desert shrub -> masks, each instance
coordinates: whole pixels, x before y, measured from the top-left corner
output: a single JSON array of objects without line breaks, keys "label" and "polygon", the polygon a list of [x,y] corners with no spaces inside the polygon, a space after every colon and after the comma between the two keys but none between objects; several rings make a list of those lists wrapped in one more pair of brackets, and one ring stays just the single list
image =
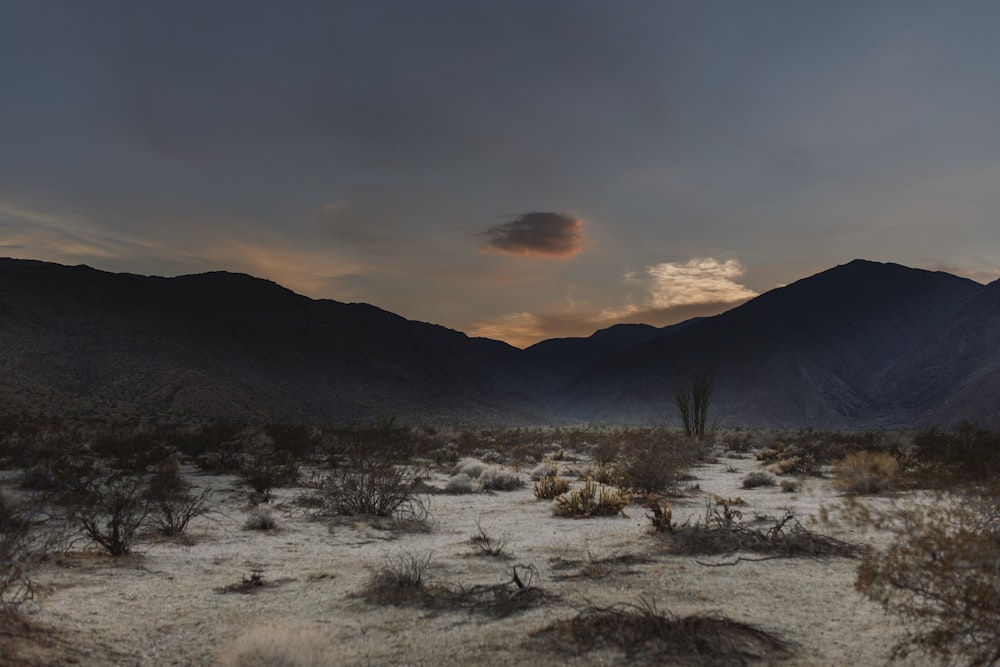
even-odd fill
[{"label": "desert shrub", "polygon": [[444,493],[457,495],[464,494],[469,494],[477,492],[479,488],[478,482],[472,479],[468,475],[462,474],[458,474],[448,479],[444,488]]},{"label": "desert shrub", "polygon": [[1000,662],[1000,568],[997,563],[1000,552],[1000,492],[995,483],[990,487],[938,494],[931,502],[917,505],[895,505],[888,509],[874,509],[866,504],[848,501],[847,516],[855,525],[888,531],[892,538],[885,548],[866,552],[858,569],[856,589],[907,621],[908,635],[895,649],[895,656],[904,656],[914,649],[925,652],[945,664],[958,660],[973,665],[991,665]]},{"label": "desert shrub", "polygon": [[534,481],[537,481],[543,478],[558,476],[558,468],[550,461],[544,461],[533,468],[529,474],[530,478]]},{"label": "desert shrub", "polygon": [[31,598],[35,589],[29,575],[30,566],[45,554],[49,541],[45,535],[41,535],[36,525],[45,519],[39,510],[31,508],[28,503],[18,501],[8,494],[0,492],[0,614],[4,613],[6,609]]},{"label": "desert shrub", "polygon": [[750,473],[742,480],[742,487],[745,489],[751,489],[763,486],[770,487],[777,485],[777,481],[772,475],[765,472],[760,472],[759,471]]},{"label": "desert shrub", "polygon": [[476,552],[480,555],[495,558],[507,559],[511,557],[511,554],[507,547],[508,538],[505,534],[497,537],[488,534],[479,521],[476,522],[477,531],[470,537],[470,542],[476,548]]},{"label": "desert shrub", "polygon": [[463,474],[472,479],[478,479],[489,465],[477,459],[469,458],[461,459],[456,468],[456,474]]},{"label": "desert shrub", "polygon": [[554,515],[559,516],[577,518],[586,518],[594,516],[615,516],[631,503],[632,495],[620,488],[600,485],[593,480],[587,480],[581,488],[555,498],[553,509]]},{"label": "desert shrub", "polygon": [[406,552],[387,557],[385,562],[373,575],[357,595],[370,604],[409,605],[440,611],[465,611],[500,618],[524,611],[553,598],[534,583],[537,578],[537,571],[533,566],[520,564],[512,566],[512,578],[504,583],[467,586],[444,583],[428,583],[426,574],[430,563],[431,555]]},{"label": "desert shrub", "polygon": [[887,453],[863,451],[849,454],[835,465],[834,472],[834,487],[842,491],[857,494],[880,494],[892,490],[895,485],[899,470],[899,465],[896,459]]},{"label": "desert shrub", "polygon": [[326,497],[329,510],[334,514],[349,515],[364,515],[378,517],[392,517],[416,503],[416,488],[419,478],[418,472],[409,467],[399,467],[392,465],[378,465],[354,469],[337,469],[323,481],[321,492]]},{"label": "desert shrub", "polygon": [[512,491],[524,487],[524,481],[518,473],[498,467],[490,467],[483,471],[479,478],[482,490],[487,491]]},{"label": "desert shrub", "polygon": [[537,462],[542,460],[545,455],[545,446],[540,442],[533,441],[520,443],[512,447],[510,451],[510,459],[514,461]]},{"label": "desert shrub", "polygon": [[329,655],[332,647],[314,631],[306,628],[285,627],[269,624],[254,628],[225,648],[219,656],[219,667],[326,667],[330,664]]},{"label": "desert shrub", "polygon": [[274,517],[270,508],[263,506],[255,506],[250,511],[243,525],[243,530],[265,531],[276,530],[278,527],[277,521]]},{"label": "desert shrub", "polygon": [[78,527],[85,536],[105,550],[108,555],[121,556],[129,554],[141,530],[146,526],[150,511],[150,503],[146,495],[146,481],[141,476],[119,473],[110,473],[94,467],[89,475],[73,480],[73,485],[60,499],[66,509],[68,521]]},{"label": "desert shrub", "polygon": [[620,464],[617,469],[620,485],[640,493],[659,493],[668,490],[681,480],[690,466],[697,461],[704,449],[704,444],[663,430],[649,429],[630,431],[622,444]]},{"label": "desert shrub", "polygon": [[755,440],[753,434],[748,431],[736,431],[724,433],[719,439],[718,443],[724,450],[732,452],[743,453],[749,452],[754,448]]},{"label": "desert shrub", "polygon": [[717,496],[707,504],[705,516],[697,521],[689,521],[675,526],[667,535],[670,552],[680,555],[727,555],[742,551],[777,557],[855,557],[862,551],[859,546],[834,538],[812,532],[802,524],[791,511],[779,518],[769,518],[757,525],[749,526],[742,522],[743,513],[734,507],[736,499],[726,499]]},{"label": "desert shrub", "polygon": [[782,458],[772,463],[767,467],[767,471],[776,475],[793,475],[822,476],[822,471],[819,465],[812,456],[790,456],[792,457]]},{"label": "desert shrub", "polygon": [[155,473],[147,482],[146,497],[151,506],[151,518],[153,525],[162,535],[171,536],[184,534],[191,519],[208,514],[211,510],[209,503],[212,491],[206,490],[196,493],[192,493],[193,485],[185,481],[174,471]]},{"label": "desert shrub", "polygon": [[570,481],[562,477],[551,477],[547,476],[540,479],[533,486],[532,492],[536,498],[550,500],[569,491]]},{"label": "desert shrub", "polygon": [[653,532],[659,533],[666,532],[672,532],[674,528],[672,506],[671,502],[667,499],[653,495],[646,498],[645,506],[649,511],[646,518],[649,518]]},{"label": "desert shrub", "polygon": [[299,462],[287,451],[277,450],[265,445],[257,448],[250,453],[240,471],[240,483],[246,488],[249,505],[253,506],[271,501],[273,489],[277,487],[294,485],[299,481],[300,473]]},{"label": "desert shrub", "polygon": [[800,483],[798,479],[783,479],[780,483],[780,487],[782,492],[786,493],[790,493],[797,492],[800,487]]},{"label": "desert shrub", "polygon": [[932,486],[943,487],[967,481],[978,482],[991,480],[1000,468],[1000,433],[985,430],[965,422],[952,432],[930,429],[917,434],[913,440],[913,447],[917,461],[923,466],[920,472],[921,481]]},{"label": "desert shrub", "polygon": [[373,574],[360,594],[368,603],[397,605],[412,601],[422,593],[426,582],[426,575],[432,559],[432,553],[428,552],[420,554],[414,552],[406,551],[387,556],[382,564]]},{"label": "desert shrub", "polygon": [[653,603],[643,602],[637,605],[620,605],[612,607],[587,607],[571,618],[557,622],[536,633],[536,637],[550,641],[550,647],[558,651],[578,655],[585,652],[610,649],[620,650],[629,662],[644,657],[652,664],[714,665],[743,665],[763,660],[769,663],[790,656],[790,647],[780,638],[754,626],[717,616],[699,615],[683,617],[658,610]]}]

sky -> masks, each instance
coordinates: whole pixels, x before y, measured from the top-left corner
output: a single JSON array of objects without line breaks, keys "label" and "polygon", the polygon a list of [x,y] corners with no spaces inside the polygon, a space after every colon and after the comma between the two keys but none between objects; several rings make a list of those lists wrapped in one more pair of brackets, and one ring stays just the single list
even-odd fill
[{"label": "sky", "polygon": [[622,321],[664,325],[729,309],[761,293],[859,257],[954,273],[985,283],[1000,278],[1000,39],[1000,2],[693,0],[569,0],[147,1],[3,0],[0,24],[0,256],[89,265],[103,270],[167,276],[217,270],[250,273],[314,298],[370,303],[408,317],[523,346],[551,337],[580,336]]}]

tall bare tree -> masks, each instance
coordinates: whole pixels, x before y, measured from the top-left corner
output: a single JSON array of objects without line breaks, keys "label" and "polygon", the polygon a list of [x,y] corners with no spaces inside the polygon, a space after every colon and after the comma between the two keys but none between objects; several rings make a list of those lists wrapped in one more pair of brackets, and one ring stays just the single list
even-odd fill
[{"label": "tall bare tree", "polygon": [[692,375],[674,387],[674,400],[682,421],[686,435],[690,437],[703,437],[714,387],[715,374],[707,371]]}]

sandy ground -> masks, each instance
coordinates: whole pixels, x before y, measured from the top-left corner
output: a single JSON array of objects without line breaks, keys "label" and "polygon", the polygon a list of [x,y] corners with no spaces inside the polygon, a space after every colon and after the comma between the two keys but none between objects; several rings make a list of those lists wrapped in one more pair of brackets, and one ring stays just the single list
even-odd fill
[{"label": "sandy ground", "polygon": [[[671,556],[662,539],[650,534],[644,510],[633,504],[623,516],[577,520],[553,517],[551,502],[535,500],[525,472],[526,487],[510,492],[429,496],[433,525],[432,532],[385,531],[365,522],[317,520],[292,502],[304,489],[279,489],[273,505],[281,529],[271,532],[241,530],[249,508],[233,477],[190,475],[201,488],[213,488],[220,513],[191,525],[190,542],[142,541],[132,556],[115,560],[89,550],[68,555],[34,572],[43,592],[28,608],[32,624],[49,630],[38,636],[39,647],[22,649],[23,664],[126,665],[217,665],[254,642],[293,645],[306,664],[353,665],[621,665],[623,654],[613,651],[576,655],[552,652],[550,644],[532,634],[557,620],[572,617],[584,606],[647,602],[680,615],[709,611],[756,625],[793,644],[785,665],[874,665],[886,663],[901,630],[894,620],[853,590],[856,561],[845,559],[782,559],[739,563],[730,567],[705,567],[696,560],[718,562],[725,558]],[[559,598],[509,618],[497,619],[463,610],[434,610],[368,604],[352,594],[362,589],[375,569],[397,554],[429,554],[431,581],[469,586],[509,582],[513,564],[534,565],[540,587]],[[674,501],[675,519],[703,515],[708,494],[743,497],[746,518],[792,510],[805,520],[836,498],[828,480],[808,479],[799,493],[782,493],[778,487],[741,489],[744,474],[761,468],[753,458],[723,458],[692,470],[701,491]],[[506,538],[511,560],[483,557],[470,541],[479,524],[490,536]],[[249,594],[218,592],[259,570],[266,585]],[[637,562],[606,565],[598,575],[576,576],[592,561],[630,556]],[[431,482],[442,487],[447,476],[435,474]],[[841,533],[837,536],[860,541],[861,536]],[[830,535],[830,527],[813,527]]]}]

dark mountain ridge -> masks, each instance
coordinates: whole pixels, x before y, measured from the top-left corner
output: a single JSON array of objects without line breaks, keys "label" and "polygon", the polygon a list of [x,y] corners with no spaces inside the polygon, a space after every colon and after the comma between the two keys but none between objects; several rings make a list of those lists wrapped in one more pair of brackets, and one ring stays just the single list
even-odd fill
[{"label": "dark mountain ridge", "polygon": [[619,324],[584,338],[552,339],[523,350],[435,325],[408,320],[373,306],[307,298],[266,280],[224,271],[168,278],[106,273],[87,267],[0,259],[0,408],[181,414],[244,419],[344,423],[391,415],[422,422],[531,424],[576,421],[611,423],[674,421],[670,388],[694,372],[716,372],[716,392],[710,419],[720,425],[862,428],[943,424],[967,418],[988,426],[997,425],[996,399],[1000,384],[1000,282],[986,286],[950,274],[857,260],[771,291],[725,313],[664,328]]}]

